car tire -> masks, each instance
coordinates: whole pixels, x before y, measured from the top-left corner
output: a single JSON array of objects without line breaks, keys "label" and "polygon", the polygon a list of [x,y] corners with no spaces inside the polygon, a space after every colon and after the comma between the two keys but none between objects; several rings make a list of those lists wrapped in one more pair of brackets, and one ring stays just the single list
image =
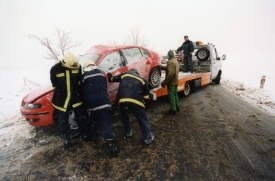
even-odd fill
[{"label": "car tire", "polygon": [[153,69],[152,69],[149,75],[149,82],[150,88],[155,88],[159,86],[161,82],[161,75],[159,69],[155,68]]},{"label": "car tire", "polygon": [[183,94],[184,97],[190,96],[189,95],[191,91],[191,86],[190,82],[186,82],[184,87]]},{"label": "car tire", "polygon": [[210,54],[209,50],[206,48],[201,48],[197,51],[196,56],[200,61],[204,61],[208,59],[210,55]]}]

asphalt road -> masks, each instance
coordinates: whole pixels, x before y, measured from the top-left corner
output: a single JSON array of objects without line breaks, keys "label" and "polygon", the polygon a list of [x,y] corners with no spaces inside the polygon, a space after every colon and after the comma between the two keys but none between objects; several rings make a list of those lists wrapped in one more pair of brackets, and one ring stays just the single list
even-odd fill
[{"label": "asphalt road", "polygon": [[144,145],[140,142],[141,136],[137,122],[133,119],[134,138],[124,140],[122,136],[122,128],[118,115],[114,117],[116,137],[122,150],[118,157],[107,160],[104,150],[103,141],[96,144],[81,143],[78,139],[74,139],[74,151],[66,152],[62,151],[61,144],[58,134],[52,127],[36,129],[36,136],[23,142],[12,152],[1,154],[0,180],[275,180],[275,117],[261,111],[230,92],[222,85],[212,84],[195,90],[189,97],[180,99],[180,112],[175,116],[166,116],[165,112],[169,107],[165,97],[151,104],[148,113],[155,138],[154,143],[148,146]]}]

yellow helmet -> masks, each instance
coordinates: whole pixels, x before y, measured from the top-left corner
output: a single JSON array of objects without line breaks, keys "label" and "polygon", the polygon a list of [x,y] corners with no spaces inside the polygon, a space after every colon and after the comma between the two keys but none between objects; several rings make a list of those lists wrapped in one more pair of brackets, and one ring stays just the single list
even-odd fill
[{"label": "yellow helmet", "polygon": [[91,60],[87,60],[84,64],[83,69],[84,69],[91,65],[94,66],[96,66],[94,62]]},{"label": "yellow helmet", "polygon": [[61,61],[62,65],[67,68],[72,69],[78,69],[79,67],[78,59],[77,58],[73,53],[69,52],[67,52],[63,57],[63,59]]}]

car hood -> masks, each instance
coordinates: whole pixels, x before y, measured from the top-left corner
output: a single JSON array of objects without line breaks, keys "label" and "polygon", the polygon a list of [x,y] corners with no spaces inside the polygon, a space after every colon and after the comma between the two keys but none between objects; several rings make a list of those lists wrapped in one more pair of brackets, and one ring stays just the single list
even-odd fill
[{"label": "car hood", "polygon": [[47,94],[53,91],[53,88],[51,84],[47,84],[45,85],[40,87],[34,91],[28,94],[23,100],[24,102],[28,102],[29,103],[34,101]]}]

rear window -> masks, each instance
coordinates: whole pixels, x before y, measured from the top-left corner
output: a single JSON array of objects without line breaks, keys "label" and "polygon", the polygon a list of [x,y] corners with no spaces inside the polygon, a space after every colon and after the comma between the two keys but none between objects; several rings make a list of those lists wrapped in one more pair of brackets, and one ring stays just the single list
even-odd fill
[{"label": "rear window", "polygon": [[148,51],[144,49],[141,49],[142,52],[144,57],[149,57],[150,55]]}]

